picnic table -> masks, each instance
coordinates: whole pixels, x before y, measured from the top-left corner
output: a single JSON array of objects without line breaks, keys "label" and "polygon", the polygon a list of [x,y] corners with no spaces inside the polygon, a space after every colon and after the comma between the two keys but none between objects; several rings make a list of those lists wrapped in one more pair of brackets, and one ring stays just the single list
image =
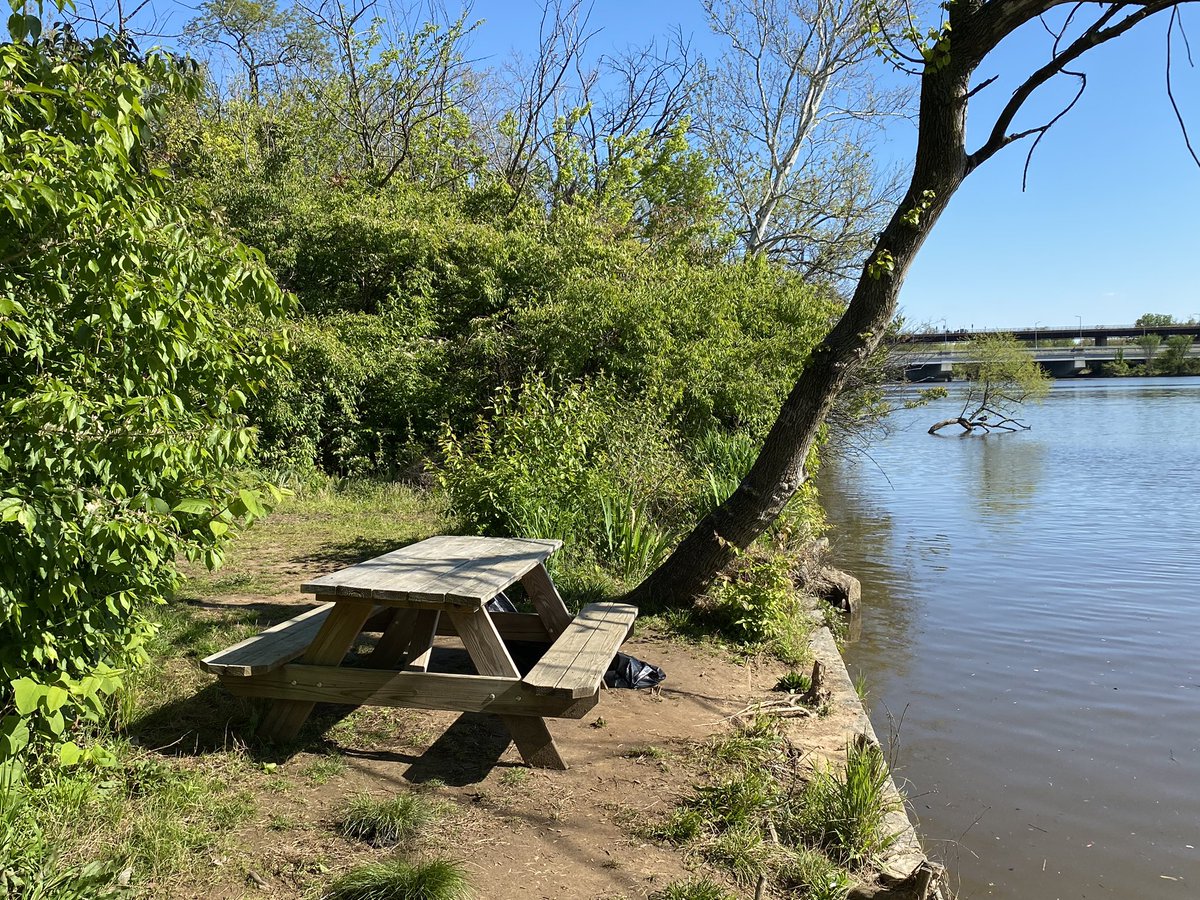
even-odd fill
[{"label": "picnic table", "polygon": [[[231,693],[270,700],[259,734],[269,741],[292,741],[318,702],[483,712],[500,715],[528,766],[566,769],[544,718],[579,718],[596,705],[603,676],[638,615],[635,607],[619,603],[592,603],[571,617],[544,564],[562,544],[556,540],[437,536],[304,583],[301,592],[315,594],[319,605],[201,661]],[[429,672],[436,635],[458,636],[478,674]],[[519,582],[536,612],[489,612],[488,602]],[[525,641],[547,645],[539,660],[524,675],[517,668],[506,641]],[[342,664],[366,632],[380,635],[362,664]]]}]

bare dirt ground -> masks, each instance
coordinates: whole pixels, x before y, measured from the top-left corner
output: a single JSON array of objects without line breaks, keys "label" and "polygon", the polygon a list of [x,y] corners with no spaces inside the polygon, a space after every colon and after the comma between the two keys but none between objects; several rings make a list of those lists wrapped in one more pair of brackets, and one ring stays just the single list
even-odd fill
[{"label": "bare dirt ground", "polygon": [[[754,702],[781,696],[771,690],[787,667],[771,657],[740,658],[715,645],[689,643],[640,627],[623,649],[667,670],[666,683],[652,691],[608,690],[583,720],[548,720],[569,770],[561,772],[525,768],[500,721],[490,716],[400,709],[319,707],[295,745],[282,752],[258,745],[253,732],[262,707],[229,696],[196,663],[203,655],[293,615],[312,602],[288,588],[315,570],[329,570],[411,540],[438,527],[390,509],[390,518],[362,517],[361,505],[332,513],[326,504],[319,518],[306,514],[280,515],[244,542],[242,551],[221,572],[197,577],[194,595],[182,597],[171,643],[175,652],[161,663],[162,700],[131,729],[141,745],[177,758],[178,765],[223,769],[230,789],[244,792],[250,809],[206,865],[152,888],[152,896],[209,900],[264,897],[316,898],[331,878],[355,865],[394,854],[341,836],[334,827],[340,806],[359,793],[380,798],[417,790],[440,805],[440,818],[405,855],[453,857],[466,864],[476,896],[485,900],[527,900],[539,898],[644,899],[670,882],[698,874],[726,884],[735,896],[753,897],[753,887],[739,887],[695,857],[643,835],[703,779],[702,745],[735,727],[730,719]],[[849,738],[870,728],[828,632],[819,628],[813,650],[828,666],[832,694],[821,715],[787,719],[789,739],[809,761],[838,757]],[[432,668],[462,672],[465,655],[441,638]]]},{"label": "bare dirt ground", "polygon": [[[314,885],[356,863],[390,854],[341,837],[332,827],[338,808],[354,794],[386,795],[417,789],[443,802],[443,820],[419,841],[418,851],[455,857],[467,865],[479,897],[497,900],[541,898],[643,898],[701,865],[671,847],[639,836],[639,827],[663,820],[697,780],[696,750],[705,742],[732,727],[729,719],[753,701],[766,699],[785,667],[773,659],[736,660],[718,650],[653,638],[634,638],[624,649],[665,669],[669,677],[660,688],[646,691],[608,690],[583,720],[550,720],[551,729],[570,768],[564,772],[526,769],[498,719],[486,715],[366,708],[350,712],[327,708],[309,727],[304,749],[262,767],[250,780],[257,813],[237,831],[234,851],[216,859],[203,884],[173,888],[169,896],[215,898],[312,896]],[[831,707],[828,715],[792,720],[792,741],[821,755],[838,752],[856,722],[854,711]],[[461,662],[445,641],[442,666],[455,669]],[[719,872],[705,870],[705,876],[723,881]]]}]

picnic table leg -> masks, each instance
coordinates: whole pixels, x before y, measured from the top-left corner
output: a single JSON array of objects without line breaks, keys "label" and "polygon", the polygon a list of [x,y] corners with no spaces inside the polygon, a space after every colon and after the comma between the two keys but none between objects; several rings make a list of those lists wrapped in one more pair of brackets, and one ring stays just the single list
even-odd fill
[{"label": "picnic table leg", "polygon": [[572,618],[552,581],[544,564],[540,563],[521,578],[521,583],[552,638],[556,638],[571,624]]},{"label": "picnic table leg", "polygon": [[[492,621],[484,610],[472,611],[447,611],[476,668],[481,675],[520,677],[519,672]],[[500,716],[525,762],[531,767],[563,770],[567,768],[542,717],[534,716],[507,716]]]},{"label": "picnic table leg", "polygon": [[369,658],[369,664],[374,668],[402,668],[409,671],[426,671],[429,664],[431,651],[440,613],[436,610],[398,609],[396,615],[385,631]]},{"label": "picnic table leg", "polygon": [[[338,666],[353,645],[374,608],[373,602],[366,600],[339,600],[299,662],[304,664]],[[315,706],[313,701],[275,700],[260,726],[259,734],[268,741],[282,743],[294,740]],[[318,600],[332,599],[318,596]]]}]

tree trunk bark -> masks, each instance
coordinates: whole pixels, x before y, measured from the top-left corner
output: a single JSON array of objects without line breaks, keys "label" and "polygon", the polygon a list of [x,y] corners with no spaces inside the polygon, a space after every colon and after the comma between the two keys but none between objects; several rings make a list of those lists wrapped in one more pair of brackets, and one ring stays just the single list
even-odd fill
[{"label": "tree trunk bark", "polygon": [[915,255],[966,174],[965,125],[969,80],[975,65],[961,62],[936,69],[927,66],[922,78],[918,142],[912,179],[904,200],[880,236],[864,267],[852,299],[841,318],[813,353],[784,404],[752,468],[731,496],[703,519],[660,567],[628,595],[633,603],[678,605],[692,602],[704,592],[718,573],[767,529],[806,479],[805,462],[828,414],[855,367],[862,365],[877,347],[893,317],[900,288]]}]

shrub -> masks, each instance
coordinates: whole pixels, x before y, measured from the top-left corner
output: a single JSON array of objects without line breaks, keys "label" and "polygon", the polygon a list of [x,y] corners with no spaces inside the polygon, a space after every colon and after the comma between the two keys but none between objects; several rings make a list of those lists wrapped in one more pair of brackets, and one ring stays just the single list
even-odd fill
[{"label": "shrub", "polygon": [[[193,86],[170,59],[155,54],[135,62],[120,39],[77,40],[65,31],[37,40],[37,19],[17,14],[9,25],[34,37],[0,45],[0,61],[9,87],[0,93],[0,303],[0,408],[6,426],[0,438],[0,712],[0,758],[18,753],[36,733],[59,739],[74,717],[97,719],[125,668],[140,661],[149,626],[142,613],[172,590],[179,555],[218,565],[224,544],[242,523],[262,512],[268,486],[237,472],[252,454],[255,439],[243,413],[247,397],[277,370],[284,343],[277,326],[287,304],[258,254],[223,236],[174,198],[172,183],[160,172],[143,169],[143,139],[162,91]],[[64,762],[79,759],[83,751],[70,742],[63,747]]]},{"label": "shrub", "polygon": [[479,419],[473,432],[460,438],[446,428],[441,439],[445,463],[439,478],[450,496],[455,512],[482,532],[570,540],[587,533],[588,510],[598,494],[594,462],[609,415],[599,388],[577,384],[561,384],[539,380],[528,381],[519,392],[503,388],[494,402],[491,416]]},{"label": "shrub", "polygon": [[763,642],[783,636],[789,627],[789,622],[796,619],[800,611],[796,592],[789,573],[787,560],[781,555],[756,555],[752,552],[741,560],[729,578],[718,584],[712,592],[713,612],[725,632],[737,640],[749,643]]}]

